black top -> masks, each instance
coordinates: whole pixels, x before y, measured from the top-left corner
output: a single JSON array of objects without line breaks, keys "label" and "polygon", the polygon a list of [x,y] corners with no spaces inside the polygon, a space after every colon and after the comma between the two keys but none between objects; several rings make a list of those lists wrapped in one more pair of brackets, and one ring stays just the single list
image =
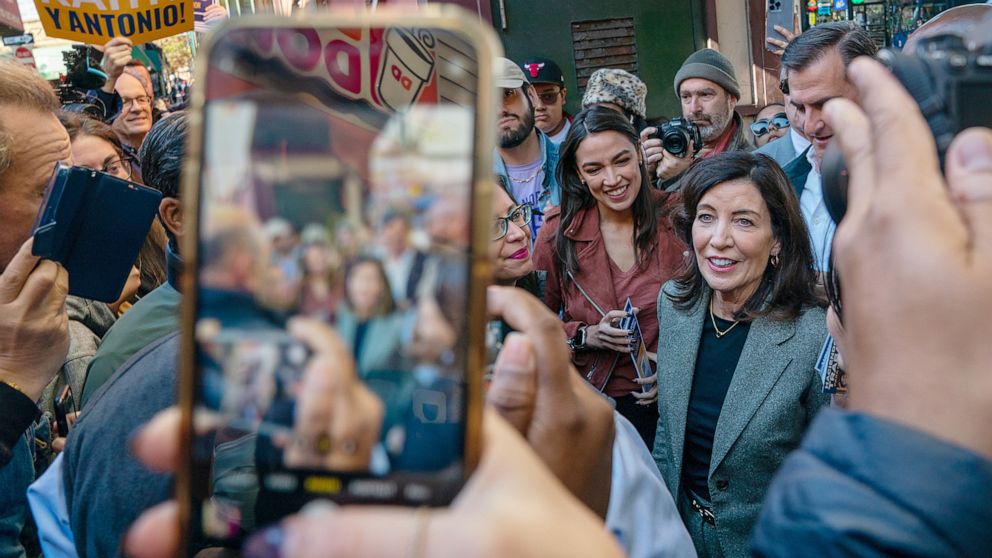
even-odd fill
[{"label": "black top", "polygon": [[[706,314],[698,351],[687,414],[682,475],[685,488],[706,500],[710,499],[708,480],[714,435],[721,410],[749,331],[750,322],[742,322],[735,326],[721,338],[717,338],[710,316]],[[734,322],[715,318],[720,331],[726,331]]]},{"label": "black top", "polygon": [[40,417],[41,411],[29,397],[5,383],[0,382],[0,407],[3,411],[0,415],[0,468],[6,466],[11,460],[14,446],[19,438],[32,423]]}]

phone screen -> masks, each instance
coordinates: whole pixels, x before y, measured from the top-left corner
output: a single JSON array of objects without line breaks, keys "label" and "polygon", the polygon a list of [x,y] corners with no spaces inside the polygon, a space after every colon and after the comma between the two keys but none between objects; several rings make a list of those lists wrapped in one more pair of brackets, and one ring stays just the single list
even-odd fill
[{"label": "phone screen", "polygon": [[193,436],[190,446],[190,523],[199,537],[228,543],[293,512],[315,497],[339,501],[440,505],[451,501],[472,466],[472,403],[477,385],[468,363],[482,360],[482,317],[473,318],[471,301],[484,297],[484,282],[473,281],[477,236],[475,181],[476,109],[479,69],[473,42],[459,33],[439,28],[364,27],[344,28],[326,24],[306,27],[244,23],[222,30],[209,49],[203,89],[200,168],[196,174],[196,242],[186,320],[191,329]]}]

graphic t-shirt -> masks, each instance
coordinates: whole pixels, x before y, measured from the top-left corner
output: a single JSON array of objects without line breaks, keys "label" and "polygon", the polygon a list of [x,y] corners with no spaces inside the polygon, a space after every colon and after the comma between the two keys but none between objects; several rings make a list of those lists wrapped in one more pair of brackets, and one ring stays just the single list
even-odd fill
[{"label": "graphic t-shirt", "polygon": [[539,159],[532,163],[519,166],[507,165],[507,170],[514,199],[521,204],[525,203],[531,206],[533,213],[531,224],[532,240],[536,238],[544,219],[543,214],[544,210],[541,200],[542,185],[544,180],[543,160]]}]

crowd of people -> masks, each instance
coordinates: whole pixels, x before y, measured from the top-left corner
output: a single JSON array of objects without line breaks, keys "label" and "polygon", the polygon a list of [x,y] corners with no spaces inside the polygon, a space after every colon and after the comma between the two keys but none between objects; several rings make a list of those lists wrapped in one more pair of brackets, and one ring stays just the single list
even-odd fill
[{"label": "crowd of people", "polygon": [[[992,299],[992,131],[964,130],[949,148],[943,169],[921,110],[893,76],[874,59],[878,49],[865,29],[845,21],[782,34],[781,101],[759,109],[749,125],[737,109],[742,92],[732,62],[713,48],[690,53],[673,77],[688,147],[675,154],[661,136],[664,123],[647,120],[647,84],[624,70],[605,68],[591,74],[577,115],[564,111],[568,92],[562,69],[550,58],[494,61],[499,93],[489,254],[494,285],[487,290],[486,362],[487,385],[480,464],[452,506],[441,509],[337,507],[318,502],[283,520],[261,501],[245,524],[258,532],[242,547],[245,556],[737,556],[848,555],[983,556],[991,550],[992,440],[985,427],[992,418],[992,356],[982,328]],[[192,119],[188,112],[158,113],[148,74],[122,37],[105,45],[106,86],[90,93],[98,111],[66,112],[42,77],[21,65],[0,63],[0,544],[0,556],[169,556],[181,544],[173,475],[180,462],[177,395],[184,276],[183,238],[191,232],[180,186]],[[469,301],[445,290],[459,281],[470,228],[467,199],[438,196],[418,205],[371,200],[357,218],[340,192],[341,210],[325,221],[295,222],[259,206],[251,213],[209,208],[201,214],[197,337],[220,370],[269,367],[265,382],[245,377],[241,391],[217,391],[205,366],[206,405],[258,423],[279,412],[287,433],[259,439],[289,467],[325,466],[342,471],[442,470],[458,450],[456,430],[432,431],[396,410],[395,400],[425,384],[452,391],[458,382],[425,372],[451,367]],[[142,184],[161,193],[160,208],[118,301],[105,303],[67,295],[71,279],[62,265],[32,256],[32,227],[53,168],[60,161]],[[204,325],[234,323],[263,331],[293,315],[286,329],[305,346],[306,370],[291,377],[254,344],[230,350]],[[839,224],[827,212],[822,168],[824,153],[836,144],[849,165],[849,208]],[[977,12],[953,30],[973,40],[972,51],[992,45],[992,14]],[[356,444],[316,452],[325,433],[313,421],[343,425]],[[237,491],[238,470],[218,444],[215,489]],[[254,143],[257,148],[282,133],[282,148],[310,124],[292,121]],[[299,398],[287,408],[278,405],[286,392]],[[343,185],[362,173],[337,173]],[[68,424],[57,419],[70,401]]]}]

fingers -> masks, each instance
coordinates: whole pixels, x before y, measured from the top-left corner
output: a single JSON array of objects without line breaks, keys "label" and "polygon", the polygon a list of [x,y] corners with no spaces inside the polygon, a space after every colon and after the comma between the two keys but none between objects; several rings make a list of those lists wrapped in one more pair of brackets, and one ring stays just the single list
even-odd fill
[{"label": "fingers", "polygon": [[847,223],[861,223],[865,218],[874,200],[874,189],[876,185],[874,156],[871,127],[868,118],[854,102],[841,98],[830,100],[826,105],[824,115],[830,126],[835,132],[835,140],[840,148],[851,179],[848,188],[848,208],[843,221]]},{"label": "fingers", "polygon": [[[928,127],[915,102],[889,71],[877,61],[863,57],[851,63],[848,73],[858,92],[860,103],[868,117],[871,124],[876,177],[885,179],[878,182],[875,204],[893,204],[891,208],[901,208],[907,205],[928,206],[940,199],[946,199],[946,194],[942,189],[935,145]],[[917,138],[912,142],[894,142],[891,138]]]},{"label": "fingers", "polygon": [[778,25],[774,25],[773,29],[785,38],[785,43],[790,42],[794,39],[796,35],[793,31]]},{"label": "fingers", "polygon": [[656,386],[647,392],[641,392],[635,391],[631,393],[634,398],[637,399],[636,404],[644,406],[649,406],[657,402],[658,390]]},{"label": "fingers", "polygon": [[503,287],[489,287],[487,294],[487,304],[490,312],[506,321],[511,327],[529,339],[532,345],[536,363],[541,367],[537,375],[538,397],[550,397],[567,392],[570,388],[569,376],[571,372],[570,357],[564,338],[563,328],[557,316],[536,298],[520,289]]},{"label": "fingers", "polygon": [[175,470],[179,461],[179,446],[181,423],[181,415],[179,407],[171,407],[160,412],[135,435],[131,443],[131,451],[146,467],[157,472],[170,472]]},{"label": "fingers", "polygon": [[952,196],[968,223],[971,238],[976,250],[988,251],[992,249],[992,131],[982,128],[974,128],[965,131],[955,138],[948,150],[946,161],[947,184]]},{"label": "fingers", "polygon": [[307,318],[293,318],[287,325],[287,329],[291,335],[299,339],[318,356],[328,356],[339,358],[351,354],[341,339],[333,330],[321,321]]},{"label": "fingers", "polygon": [[657,373],[650,376],[642,378],[638,377],[633,379],[635,383],[642,385],[649,385],[657,383]]},{"label": "fingers", "polygon": [[18,297],[25,283],[38,263],[39,258],[32,255],[33,237],[23,243],[14,257],[0,276],[0,304],[11,302]]},{"label": "fingers", "polygon": [[68,293],[68,275],[66,270],[55,261],[42,260],[30,274],[18,297],[23,299],[29,306],[35,308],[42,307],[44,311],[51,313],[59,313],[64,312],[64,303]]},{"label": "fingers", "polygon": [[144,512],[129,529],[123,542],[124,554],[133,558],[168,558],[178,555],[179,534],[179,510],[176,501],[169,501],[158,505]]},{"label": "fingers", "polygon": [[522,434],[526,434],[533,415],[537,391],[537,372],[533,349],[527,338],[518,333],[511,333],[506,337],[502,349],[497,357],[494,369],[493,379],[487,394],[487,402],[505,419]]}]

